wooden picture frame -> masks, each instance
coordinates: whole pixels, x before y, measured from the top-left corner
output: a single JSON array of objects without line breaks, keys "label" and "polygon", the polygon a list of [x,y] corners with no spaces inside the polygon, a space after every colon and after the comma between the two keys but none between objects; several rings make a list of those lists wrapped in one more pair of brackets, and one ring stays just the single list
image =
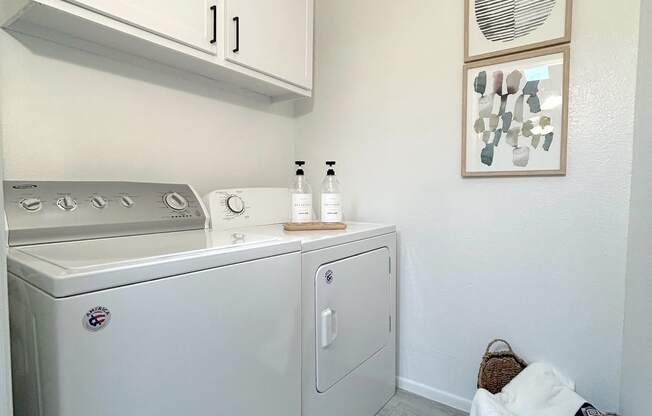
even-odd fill
[{"label": "wooden picture frame", "polygon": [[[463,177],[497,177],[540,176],[565,176],[567,167],[568,106],[570,78],[570,45],[563,45],[470,63],[464,66],[463,87],[462,130],[462,142],[461,173]],[[478,94],[476,84],[476,75],[472,81],[469,74],[484,68],[490,69],[498,67],[505,71],[512,71],[506,79],[517,71],[522,73],[519,83],[517,92],[500,95],[500,102],[494,101],[490,108],[500,107],[505,115],[510,95],[517,104],[519,97],[533,97],[526,94],[526,87],[529,81],[528,74],[534,74],[548,71],[551,67],[545,62],[559,58],[563,59],[561,68],[556,64],[553,71],[564,78],[556,82],[548,78],[540,78],[536,81],[536,102],[540,102],[539,91],[544,99],[540,112],[533,118],[528,118],[529,123],[538,117],[540,126],[544,125],[540,121],[545,117],[548,121],[548,128],[552,128],[553,138],[548,144],[547,135],[545,144],[539,149],[540,140],[545,129],[540,133],[535,147],[534,142],[534,136],[525,136],[523,127],[526,122],[525,118],[526,110],[522,111],[521,126],[514,116],[514,128],[507,127],[510,133],[517,128],[516,139],[516,145],[512,145],[514,155],[512,161],[513,165],[506,169],[496,168],[492,171],[491,164],[478,169],[477,159],[480,155],[481,164],[486,165],[483,155],[471,152],[477,150],[478,146],[485,146],[481,153],[490,145],[485,139],[487,131],[499,139],[494,149],[499,147],[501,137],[497,136],[498,124],[493,131],[487,130],[481,134],[475,131],[473,137],[468,134],[476,126],[470,125],[470,121],[475,119],[475,114],[469,114],[469,86],[474,94]],[[528,146],[528,163],[531,150],[548,152],[552,149],[559,157],[559,164],[553,168],[525,168],[516,165],[516,150],[526,146],[518,146],[520,141],[533,140]],[[547,100],[556,105],[547,113],[543,113]],[[523,108],[529,108],[526,113],[531,114],[532,107],[528,98],[527,106],[523,102]],[[545,155],[546,161],[556,161],[556,157],[548,157],[549,153]],[[502,115],[492,110],[491,117],[502,117]],[[505,128],[504,119],[500,118],[499,124],[501,129]],[[480,103],[485,94],[481,94],[476,107],[480,108]],[[507,95],[506,104],[502,104],[503,95]],[[504,146],[511,145],[506,137]],[[471,163],[469,154],[477,160]],[[490,149],[493,164],[494,150]],[[535,64],[539,61],[543,62],[539,67]],[[477,119],[482,118],[479,109]],[[503,160],[501,166],[505,166],[507,162]],[[499,95],[493,94],[492,101]],[[527,66],[531,69],[519,70]],[[514,105],[514,115],[518,111]],[[473,144],[469,144],[468,140],[474,140]],[[528,133],[534,132],[533,128]]]},{"label": "wooden picture frame", "polygon": [[[510,42],[516,45],[511,47],[504,39],[493,42],[486,38],[481,42],[486,42],[485,47],[476,46],[480,38],[478,34],[482,32],[478,27],[473,27],[471,23],[472,19],[474,24],[479,25],[474,18],[476,10],[471,7],[475,7],[476,1],[484,1],[482,0],[464,0],[465,4],[464,59],[465,63],[491,58],[567,43],[571,42],[573,0],[541,0],[558,3],[562,3],[559,11],[555,10],[555,17],[559,20],[563,17],[563,23],[555,24],[556,35],[548,38],[542,33],[542,29],[548,24],[553,24],[544,22],[534,28],[532,32]],[[496,46],[496,50],[487,50],[489,41]],[[483,0],[486,1],[499,1],[501,0]],[[487,23],[488,28],[492,25]]]}]

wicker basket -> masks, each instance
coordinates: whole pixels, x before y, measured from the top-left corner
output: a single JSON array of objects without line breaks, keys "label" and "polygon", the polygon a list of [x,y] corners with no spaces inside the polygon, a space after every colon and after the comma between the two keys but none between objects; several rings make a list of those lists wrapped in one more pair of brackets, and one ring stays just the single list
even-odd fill
[{"label": "wicker basket", "polygon": [[[500,339],[496,339],[489,344],[483,357],[478,376],[478,388],[483,388],[494,394],[498,393],[522,371],[527,367],[527,363],[515,354],[507,341]],[[491,353],[491,348],[497,343],[504,343],[508,349]]]}]

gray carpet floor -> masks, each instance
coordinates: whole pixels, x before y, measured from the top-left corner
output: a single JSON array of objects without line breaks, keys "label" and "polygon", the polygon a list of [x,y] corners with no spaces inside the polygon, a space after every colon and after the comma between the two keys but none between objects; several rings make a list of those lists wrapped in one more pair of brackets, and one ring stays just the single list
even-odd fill
[{"label": "gray carpet floor", "polygon": [[404,391],[399,390],[394,398],[379,412],[377,416],[468,416],[468,414],[463,412]]}]

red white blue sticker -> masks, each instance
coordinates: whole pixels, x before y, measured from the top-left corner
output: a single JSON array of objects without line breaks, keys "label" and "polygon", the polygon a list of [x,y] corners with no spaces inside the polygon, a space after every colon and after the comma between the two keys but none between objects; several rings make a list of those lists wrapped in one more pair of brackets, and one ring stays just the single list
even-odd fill
[{"label": "red white blue sticker", "polygon": [[89,331],[96,332],[104,328],[109,324],[111,317],[111,313],[109,309],[105,307],[101,306],[97,306],[92,308],[84,315],[83,322],[84,327]]}]

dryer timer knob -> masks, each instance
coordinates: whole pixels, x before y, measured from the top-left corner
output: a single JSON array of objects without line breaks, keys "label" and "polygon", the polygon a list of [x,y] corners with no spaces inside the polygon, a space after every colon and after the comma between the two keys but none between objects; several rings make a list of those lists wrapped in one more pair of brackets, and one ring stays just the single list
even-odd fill
[{"label": "dryer timer knob", "polygon": [[241,197],[234,195],[227,197],[226,204],[229,211],[235,214],[239,214],[243,213],[245,209],[245,205],[243,200]]}]

